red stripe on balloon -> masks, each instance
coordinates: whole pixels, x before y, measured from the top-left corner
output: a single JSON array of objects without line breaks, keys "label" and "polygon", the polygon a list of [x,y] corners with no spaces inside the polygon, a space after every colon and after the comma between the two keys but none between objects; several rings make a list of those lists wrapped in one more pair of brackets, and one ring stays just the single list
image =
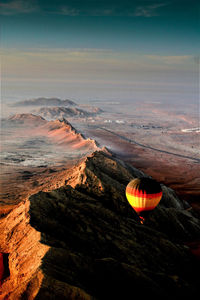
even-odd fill
[{"label": "red stripe on balloon", "polygon": [[134,210],[138,213],[145,211],[153,210],[156,206],[151,206],[153,207],[133,207]]}]

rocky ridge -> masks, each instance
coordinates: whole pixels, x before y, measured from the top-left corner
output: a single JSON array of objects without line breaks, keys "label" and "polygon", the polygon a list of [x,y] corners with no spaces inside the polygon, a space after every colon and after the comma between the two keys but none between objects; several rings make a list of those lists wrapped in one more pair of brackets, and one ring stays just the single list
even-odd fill
[{"label": "rocky ridge", "polygon": [[46,121],[43,117],[34,115],[35,114],[24,113],[20,113],[22,114],[16,114],[11,116],[7,119],[3,119],[3,123],[4,121],[7,126],[10,122],[10,125],[19,125],[34,126],[38,126],[42,125],[47,122]]},{"label": "rocky ridge", "polygon": [[200,222],[198,218],[189,206],[176,196],[175,192],[163,185],[163,197],[159,205],[149,216],[144,225],[140,224],[138,217],[126,201],[125,188],[128,182],[133,178],[147,175],[119,160],[104,149],[103,151],[97,151],[90,155],[80,164],[71,169],[65,176],[65,184],[58,189],[47,192],[38,192],[16,208],[6,217],[0,221],[0,228],[2,233],[0,239],[0,252],[9,253],[9,260],[10,276],[4,280],[1,290],[2,300],[9,295],[9,299],[128,299],[131,295],[135,296],[139,294],[140,299],[152,296],[158,299],[181,299],[195,296],[198,290],[199,281],[198,272],[199,264],[186,245],[187,242],[199,239],[200,233]]},{"label": "rocky ridge", "polygon": [[56,142],[56,145],[62,144],[63,145],[67,144],[67,145],[77,149],[81,148],[88,149],[88,152],[98,150],[98,146],[96,141],[92,139],[88,138],[87,139],[72,126],[65,118],[49,121],[41,116],[30,113],[23,113],[21,114],[17,114],[13,115],[6,119],[1,119],[1,124],[2,128],[13,128],[18,130],[16,131],[22,130],[25,135],[30,136],[43,136],[48,138],[54,142]]},{"label": "rocky ridge", "polygon": [[80,117],[82,118],[89,117],[97,115],[98,112],[99,114],[98,110],[97,110],[93,112],[88,111],[75,107],[41,107],[40,109],[36,110],[33,111],[34,114],[39,115],[45,118],[46,119],[51,120],[67,118],[72,117]]}]

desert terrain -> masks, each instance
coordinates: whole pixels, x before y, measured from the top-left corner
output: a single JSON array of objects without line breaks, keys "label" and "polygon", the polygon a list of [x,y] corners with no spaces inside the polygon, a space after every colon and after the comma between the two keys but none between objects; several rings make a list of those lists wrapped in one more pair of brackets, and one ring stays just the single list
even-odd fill
[{"label": "desert terrain", "polygon": [[[4,192],[0,195],[7,202],[11,201],[10,196],[17,186],[21,186],[23,191],[23,177],[26,182],[36,182],[35,176],[39,175],[41,181],[41,170],[45,172],[49,167],[53,172],[74,164],[97,147],[105,147],[120,158],[172,188],[185,200],[189,201],[195,208],[199,209],[200,185],[199,171],[200,155],[200,142],[198,124],[198,118],[195,114],[195,107],[190,104],[186,106],[173,104],[167,105],[160,102],[134,103],[115,101],[96,101],[78,104],[73,101],[54,98],[38,98],[36,99],[26,100],[9,105],[9,115],[2,120],[1,133],[2,148],[1,153],[1,182]],[[65,118],[65,122],[57,121]],[[72,128],[68,129],[68,122]],[[9,187],[12,181],[12,188]]]},{"label": "desert terrain", "polygon": [[[115,153],[122,159],[157,179],[157,180],[166,184],[177,191],[183,198],[198,205],[199,198],[200,182],[199,174],[200,152],[200,143],[199,130],[196,126],[198,122],[197,116],[194,112],[195,109],[191,107],[182,109],[172,104],[168,107],[160,103],[147,103],[142,105],[138,103],[135,105],[125,104],[123,105],[114,105],[102,108],[108,113],[101,122],[95,120],[85,126],[82,124],[81,130]],[[185,130],[189,128],[194,130]],[[112,113],[107,112],[112,110]]]},{"label": "desert terrain", "polygon": [[[20,300],[25,299],[120,299],[128,297],[132,289],[132,282],[137,295],[143,289],[142,300],[150,295],[157,299],[170,299],[175,295],[187,297],[195,296],[199,286],[198,276],[199,264],[199,234],[200,230],[199,213],[199,162],[199,130],[196,130],[196,120],[191,111],[182,111],[170,110],[158,103],[147,103],[142,106],[128,103],[110,102],[73,104],[65,100],[50,98],[51,105],[47,106],[48,98],[31,99],[31,106],[27,100],[9,107],[10,114],[1,119],[1,147],[0,252],[1,267],[0,290],[0,299]],[[149,216],[143,226],[126,200],[125,193],[126,186],[131,179],[140,176],[153,176],[162,186],[163,196],[159,205]]]},{"label": "desert terrain", "polygon": [[98,149],[95,141],[85,138],[73,128],[73,126],[65,120],[48,121],[41,117],[31,114],[17,114],[12,116],[7,119],[2,120],[1,127],[1,139],[2,143],[1,148],[1,212],[4,213],[9,211],[15,205],[34,192],[51,185],[56,187],[59,176],[56,172],[61,172],[72,166],[88,154]]}]

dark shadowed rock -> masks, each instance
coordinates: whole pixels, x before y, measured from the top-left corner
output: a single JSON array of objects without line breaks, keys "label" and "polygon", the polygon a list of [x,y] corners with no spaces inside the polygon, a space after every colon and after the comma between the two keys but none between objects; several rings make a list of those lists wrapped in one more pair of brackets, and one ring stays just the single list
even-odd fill
[{"label": "dark shadowed rock", "polygon": [[[198,266],[183,242],[199,238],[200,222],[191,212],[184,210],[184,206],[172,190],[164,186],[164,195],[159,206],[150,214],[145,224],[141,225],[136,214],[132,210],[125,199],[125,188],[129,180],[137,176],[141,176],[141,172],[133,168],[128,167],[123,163],[102,152],[96,152],[83,163],[72,170],[71,178],[66,179],[71,186],[66,186],[48,193],[41,192],[30,198],[30,208],[31,224],[38,231],[42,233],[41,242],[51,247],[43,259],[42,269],[45,275],[41,288],[36,299],[44,299],[47,292],[50,300],[58,298],[57,283],[61,284],[70,290],[74,287],[86,295],[78,295],[76,299],[129,299],[130,295],[138,295],[142,299],[153,296],[159,299],[176,299],[196,295]],[[55,287],[49,295],[48,289],[50,280]],[[63,294],[61,299],[74,299]]]},{"label": "dark shadowed rock", "polygon": [[163,197],[157,208],[147,216],[144,225],[140,224],[139,218],[127,202],[125,195],[125,189],[128,182],[133,178],[146,175],[112,156],[105,148],[104,151],[96,151],[85,159],[82,163],[63,173],[65,185],[57,189],[47,192],[39,192],[20,204],[5,218],[0,221],[0,252],[8,253],[10,275],[3,284],[0,292],[4,300],[8,295],[10,300],[33,299],[43,300],[48,299],[76,299],[80,300],[93,299],[145,299],[152,297],[156,299],[193,299],[197,294],[200,282],[199,277],[199,263],[186,244],[199,239],[200,233],[200,222],[193,211],[188,209],[172,190],[163,185]]}]

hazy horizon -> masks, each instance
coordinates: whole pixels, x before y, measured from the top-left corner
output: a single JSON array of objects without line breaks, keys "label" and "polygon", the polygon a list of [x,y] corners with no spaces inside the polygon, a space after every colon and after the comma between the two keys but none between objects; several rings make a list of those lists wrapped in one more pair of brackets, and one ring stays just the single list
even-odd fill
[{"label": "hazy horizon", "polygon": [[80,102],[89,102],[93,100],[110,100],[135,102],[136,101],[158,101],[164,103],[172,103],[193,104],[195,108],[194,114],[199,111],[199,52],[198,1],[162,1],[158,0],[138,1],[88,1],[50,1],[40,0],[36,1],[28,0],[6,0],[0,2],[1,26],[1,69],[2,73],[1,86],[1,93],[2,103],[6,104],[21,100],[40,97],[58,97],[62,99],[68,98]]}]

